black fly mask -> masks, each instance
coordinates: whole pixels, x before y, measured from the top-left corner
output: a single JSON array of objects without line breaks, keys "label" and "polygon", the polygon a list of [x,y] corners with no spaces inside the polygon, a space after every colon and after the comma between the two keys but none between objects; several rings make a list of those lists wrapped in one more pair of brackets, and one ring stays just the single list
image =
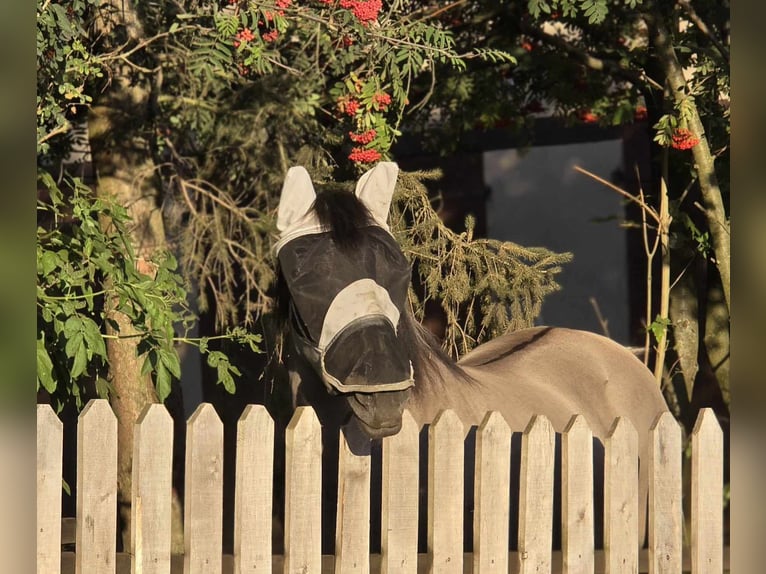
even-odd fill
[{"label": "black fly mask", "polygon": [[[307,171],[302,166],[289,169],[281,194],[277,224],[280,234],[275,249],[283,277],[290,294],[289,310],[292,348],[287,349],[308,364],[330,394],[344,396],[363,429],[373,438],[398,433],[404,404],[414,383],[412,366],[400,334],[400,319],[404,314],[411,273],[410,266],[390,232],[386,221],[398,171],[395,163],[381,163],[361,177],[353,195],[342,191],[337,203],[321,203],[327,214],[318,209],[322,199],[317,197]],[[332,225],[334,215],[338,220],[344,204],[353,207],[358,216],[345,231]],[[354,236],[354,242],[344,241],[343,232]]]}]

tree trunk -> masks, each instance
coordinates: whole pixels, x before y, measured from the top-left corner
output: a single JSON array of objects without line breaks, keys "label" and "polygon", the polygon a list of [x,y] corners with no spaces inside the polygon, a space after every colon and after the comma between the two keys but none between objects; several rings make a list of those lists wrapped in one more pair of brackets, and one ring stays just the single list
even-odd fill
[{"label": "tree trunk", "polygon": [[[97,178],[97,196],[115,200],[127,209],[132,221],[131,237],[137,257],[136,264],[140,271],[152,276],[151,256],[158,249],[165,248],[166,241],[159,200],[160,193],[150,146],[151,128],[152,76],[144,60],[142,67],[122,62],[112,67],[109,85],[97,98],[90,112],[88,122],[92,159]],[[143,360],[137,349],[138,338],[123,338],[136,332],[128,317],[116,309],[117,301],[108,301],[106,305],[108,334],[121,335],[120,339],[109,339],[107,346],[113,392],[110,400],[118,421],[118,501],[125,549],[130,548],[130,510],[134,424],[145,404],[159,402],[150,375],[141,375]],[[107,0],[100,5],[95,29],[104,40],[106,50],[113,50],[122,45],[135,46],[143,37],[143,31],[131,0]],[[172,552],[183,553],[181,504],[174,494]],[[139,51],[135,55],[146,60],[147,56]]]},{"label": "tree trunk", "polygon": [[[692,148],[693,156],[703,200],[704,210],[715,254],[716,264],[722,281],[724,299],[727,309],[730,313],[730,227],[725,211],[723,201],[714,166],[714,162],[696,106],[691,106],[692,114],[689,120],[689,128],[700,142]],[[652,41],[657,50],[659,60],[667,79],[673,97],[677,103],[688,97],[687,87],[682,68],[672,44],[669,33],[661,16],[657,15],[651,23],[653,30]]]}]

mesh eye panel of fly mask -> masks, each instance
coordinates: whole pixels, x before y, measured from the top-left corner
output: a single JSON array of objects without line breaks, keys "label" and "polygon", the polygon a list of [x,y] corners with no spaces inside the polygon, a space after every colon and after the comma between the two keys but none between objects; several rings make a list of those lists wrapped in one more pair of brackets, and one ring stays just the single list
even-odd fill
[{"label": "mesh eye panel of fly mask", "polygon": [[404,311],[411,274],[410,266],[390,232],[386,222],[398,172],[397,164],[384,162],[364,174],[359,180],[354,194],[369,212],[370,218],[360,224],[359,239],[352,248],[338,245],[320,221],[314,209],[316,194],[308,172],[298,165],[288,171],[281,193],[277,223],[279,238],[274,248],[290,295],[290,321],[295,349],[309,362],[331,393],[373,393],[405,390],[414,384],[412,366],[407,355],[407,349],[398,336],[399,317]]}]

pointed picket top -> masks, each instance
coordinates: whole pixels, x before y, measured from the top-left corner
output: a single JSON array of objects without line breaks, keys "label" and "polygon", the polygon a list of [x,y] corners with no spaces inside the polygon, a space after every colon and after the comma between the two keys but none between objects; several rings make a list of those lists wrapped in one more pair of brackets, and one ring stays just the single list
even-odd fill
[{"label": "pointed picket top", "polygon": [[691,520],[691,553],[692,571],[701,574],[719,574],[723,568],[723,506],[721,502],[723,494],[723,433],[713,410],[708,407],[700,411],[692,433],[692,452],[691,461],[692,473]]},{"label": "pointed picket top", "polygon": [[315,412],[310,406],[298,406],[295,410],[286,428],[288,432],[304,434],[312,432],[315,428],[319,431],[320,424]]},{"label": "pointed picket top", "polygon": [[388,441],[395,440],[396,437],[418,435],[420,431],[420,425],[416,422],[409,409],[404,409],[402,416],[402,427],[397,434],[383,439],[384,444]]},{"label": "pointed picket top", "polygon": [[682,434],[681,427],[670,412],[664,412],[656,418],[650,429],[649,459],[644,463],[648,465],[649,523],[649,553],[650,573],[659,574],[682,572],[683,520],[682,495]]},{"label": "pointed picket top", "polygon": [[166,425],[168,420],[172,426],[172,418],[167,409],[163,404],[157,403],[146,404],[136,420],[136,425],[149,425],[142,428],[145,428]]},{"label": "pointed picket top", "polygon": [[583,415],[577,414],[571,417],[563,432],[568,435],[572,436],[575,435],[588,433],[593,434],[586,419]]},{"label": "pointed picket top", "polygon": [[274,427],[273,419],[264,405],[256,404],[247,404],[237,422],[238,429],[257,429],[267,432]]},{"label": "pointed picket top", "polygon": [[532,416],[528,424],[523,433],[523,435],[549,435],[553,436],[553,427],[549,419],[544,415],[537,414]]},{"label": "pointed picket top", "polygon": [[[444,409],[437,414],[430,426],[430,432],[436,432],[438,433],[451,431],[455,433],[454,429],[460,429],[461,432],[464,432],[464,424],[453,409]],[[445,429],[449,429],[449,431],[443,430]]]},{"label": "pointed picket top", "polygon": [[629,441],[637,445],[638,437],[637,431],[631,421],[627,417],[621,416],[615,419],[607,435],[607,441],[611,440],[616,441]]},{"label": "pointed picket top", "polygon": [[94,420],[101,419],[107,423],[113,419],[116,425],[116,418],[107,399],[90,399],[85,406],[78,417],[79,421],[84,421],[87,417],[89,424],[93,424]]},{"label": "pointed picket top", "polygon": [[409,410],[404,410],[402,417],[402,427],[398,434],[383,438],[382,445],[381,544],[381,574],[417,574],[417,560],[419,472],[419,427]]},{"label": "pointed picket top", "polygon": [[506,433],[510,433],[510,428],[507,422],[501,413],[497,411],[488,411],[485,415],[477,430],[478,433],[483,437],[488,438],[491,436],[498,436],[503,437]]},{"label": "pointed picket top", "polygon": [[562,570],[564,574],[593,572],[595,563],[594,544],[593,464],[593,435],[585,417],[581,415],[573,415],[562,433],[561,449],[562,503]]},{"label": "pointed picket top", "polygon": [[694,427],[692,431],[692,435],[700,435],[704,434],[712,438],[716,437],[722,430],[713,409],[709,408],[704,408],[699,411]]},{"label": "pointed picket top", "polygon": [[201,403],[187,420],[187,426],[199,424],[211,423],[215,424],[216,422],[221,423],[221,420],[212,404],[210,403]]}]

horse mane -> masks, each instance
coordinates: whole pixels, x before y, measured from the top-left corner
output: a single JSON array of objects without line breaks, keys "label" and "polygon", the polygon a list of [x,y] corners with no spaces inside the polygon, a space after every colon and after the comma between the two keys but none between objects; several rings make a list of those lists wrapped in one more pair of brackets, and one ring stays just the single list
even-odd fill
[{"label": "horse mane", "polygon": [[320,223],[330,234],[332,240],[344,251],[352,250],[359,247],[364,235],[363,229],[376,224],[368,209],[353,193],[338,187],[330,187],[317,194],[316,198],[312,207]]},{"label": "horse mane", "polygon": [[[443,349],[433,334],[419,323],[408,308],[400,318],[398,329],[399,334],[409,351],[409,358],[412,363],[416,382],[423,382],[437,380],[443,377],[445,369],[453,375],[456,380],[467,383],[475,382]],[[423,385],[416,384],[414,388],[415,394],[423,390]]]},{"label": "horse mane", "polygon": [[[351,192],[340,187],[328,187],[318,193],[312,207],[322,225],[330,235],[331,239],[343,250],[351,250],[360,248],[370,228],[376,224],[367,207]],[[408,308],[402,314],[397,328],[411,360],[416,381],[425,381],[436,380],[443,375],[445,369],[461,381],[469,382],[474,381],[441,347],[434,335],[418,322]],[[290,293],[277,260],[275,282],[270,291],[274,301],[274,307],[277,321],[282,329],[289,328],[288,314]],[[423,387],[416,384],[415,394]]]}]

